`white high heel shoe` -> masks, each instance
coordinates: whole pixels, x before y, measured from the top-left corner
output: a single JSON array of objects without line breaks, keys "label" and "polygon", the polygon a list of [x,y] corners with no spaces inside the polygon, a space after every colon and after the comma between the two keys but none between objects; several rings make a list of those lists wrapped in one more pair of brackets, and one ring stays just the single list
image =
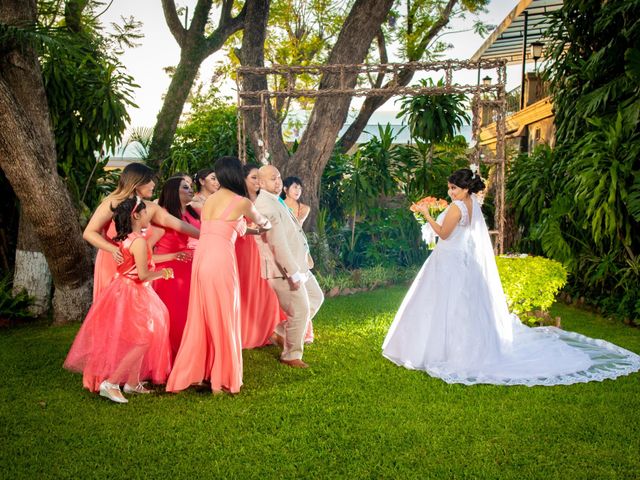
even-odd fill
[{"label": "white high heel shoe", "polygon": [[110,400],[117,403],[128,403],[128,401],[121,393],[119,385],[110,383],[106,380],[100,384],[99,391],[99,395],[109,399]]}]

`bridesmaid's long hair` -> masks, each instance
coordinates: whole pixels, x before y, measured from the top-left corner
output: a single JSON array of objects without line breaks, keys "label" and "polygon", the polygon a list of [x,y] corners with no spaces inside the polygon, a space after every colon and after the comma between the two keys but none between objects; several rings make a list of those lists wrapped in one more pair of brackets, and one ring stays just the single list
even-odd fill
[{"label": "bridesmaid's long hair", "polygon": [[122,201],[135,195],[136,188],[146,184],[155,179],[155,173],[152,169],[141,163],[131,163],[124,168],[120,176],[117,188],[110,196],[112,203],[118,204]]},{"label": "bridesmaid's long hair", "polygon": [[228,189],[241,196],[248,197],[247,193],[242,164],[238,158],[233,156],[223,156],[216,161],[215,166],[215,173],[221,187]]},{"label": "bridesmaid's long hair", "polygon": [[[180,199],[179,189],[181,188],[181,184],[184,179],[184,176],[176,176],[168,179],[163,186],[157,203],[162,207],[166,209],[168,213],[179,219],[182,219],[182,205]],[[196,210],[191,206],[187,204],[186,209],[190,215],[197,219],[201,219]]]}]

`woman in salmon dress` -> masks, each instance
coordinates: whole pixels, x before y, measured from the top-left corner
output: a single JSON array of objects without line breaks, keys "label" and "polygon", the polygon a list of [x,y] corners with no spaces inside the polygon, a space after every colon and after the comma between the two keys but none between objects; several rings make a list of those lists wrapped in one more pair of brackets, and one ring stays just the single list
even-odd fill
[{"label": "woman in salmon dress", "polygon": [[[154,246],[154,258],[157,268],[172,268],[175,276],[168,281],[157,280],[153,284],[155,291],[168,308],[170,316],[170,340],[173,359],[177,353],[186,321],[191,279],[192,261],[192,251],[189,246],[189,237],[181,232],[167,228]],[[158,202],[168,213],[200,229],[200,216],[198,212],[188,205],[194,195],[191,188],[184,177],[174,177],[167,180],[162,189]]]},{"label": "woman in salmon dress", "polygon": [[[246,235],[237,239],[236,244],[236,252],[240,284],[241,318],[242,348],[249,349],[264,346],[270,343],[271,338],[278,323],[286,320],[286,316],[280,307],[277,297],[268,283],[261,275],[261,259],[254,235]],[[258,165],[248,164],[243,167],[248,197],[254,203],[259,190],[258,175]]]},{"label": "woman in salmon dress", "polygon": [[[155,184],[154,180],[155,174],[149,167],[140,163],[133,163],[126,166],[122,171],[116,190],[105,198],[98,207],[89,221],[83,233],[83,238],[95,247],[99,249],[96,256],[94,271],[94,284],[93,297],[95,301],[100,293],[109,285],[116,272],[118,263],[123,261],[118,245],[111,240],[115,234],[115,228],[112,221],[114,210],[123,200],[135,197],[144,199],[150,220],[154,224],[181,232],[196,239],[199,234],[198,229],[172,216],[156,204],[146,200],[152,197]],[[149,235],[151,231],[150,225],[145,231],[145,236]]]},{"label": "woman in salmon dress", "polygon": [[168,333],[169,317],[167,309],[150,285],[150,281],[159,278],[170,279],[171,269],[155,272],[150,249],[140,230],[148,225],[149,220],[144,203],[133,199],[127,199],[115,210],[118,233],[114,241],[118,242],[123,261],[118,267],[113,279],[97,298],[88,313],[75,339],[64,364],[67,369],[83,373],[83,386],[118,403],[127,403],[120,391],[120,385],[125,384],[125,393],[150,393],[142,384],[142,380],[150,379],[155,383],[165,383],[171,368],[171,356]]},{"label": "woman in salmon dress", "polygon": [[235,249],[236,239],[244,234],[246,229],[245,216],[261,227],[262,232],[270,228],[268,220],[260,214],[246,197],[246,190],[240,161],[234,157],[222,157],[216,162],[215,173],[222,188],[207,199],[201,215],[202,227],[199,242],[194,254],[187,320],[173,369],[167,382],[167,391],[177,392],[204,381],[210,381],[212,392],[217,393],[225,390],[231,393],[238,393],[242,385],[243,368],[241,334],[240,289]]}]

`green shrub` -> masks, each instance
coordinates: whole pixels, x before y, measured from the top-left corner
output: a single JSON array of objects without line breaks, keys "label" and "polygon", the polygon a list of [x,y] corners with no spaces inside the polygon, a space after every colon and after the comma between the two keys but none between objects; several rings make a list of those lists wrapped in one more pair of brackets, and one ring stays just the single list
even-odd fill
[{"label": "green shrub", "polygon": [[377,265],[376,266],[352,270],[342,270],[338,271],[334,274],[324,274],[321,272],[315,272],[315,275],[323,291],[328,292],[336,287],[341,290],[348,289],[374,289],[380,287],[406,283],[415,277],[418,267],[405,267]]},{"label": "green shrub", "polygon": [[30,312],[29,309],[33,302],[32,298],[27,294],[26,289],[14,294],[12,291],[12,277],[10,273],[8,273],[0,277],[0,319],[29,318],[33,316]]},{"label": "green shrub", "polygon": [[496,260],[504,291],[506,296],[510,311],[518,315],[523,322],[534,323],[540,319],[536,316],[533,312],[548,312],[558,292],[567,283],[567,272],[564,266],[559,262],[542,257],[524,256],[498,256]]}]

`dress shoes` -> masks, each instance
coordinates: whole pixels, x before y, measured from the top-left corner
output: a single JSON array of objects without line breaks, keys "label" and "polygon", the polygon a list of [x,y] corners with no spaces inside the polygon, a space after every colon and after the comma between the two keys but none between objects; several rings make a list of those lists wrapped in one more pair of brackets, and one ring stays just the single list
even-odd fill
[{"label": "dress shoes", "polygon": [[142,382],[139,382],[135,387],[131,387],[128,383],[125,384],[123,389],[125,393],[132,394],[148,394],[152,391],[146,388],[145,388]]},{"label": "dress shoes", "polygon": [[281,363],[291,367],[294,368],[308,368],[309,366],[308,364],[304,362],[300,359],[296,359],[288,360],[280,359]]},{"label": "dress shoes", "polygon": [[281,348],[284,348],[284,338],[280,335],[274,332],[269,339],[272,344],[277,346]]},{"label": "dress shoes", "polygon": [[116,403],[128,403],[128,401],[122,394],[120,390],[120,386],[117,384],[113,384],[105,380],[100,384],[99,391],[99,395],[104,397]]}]

